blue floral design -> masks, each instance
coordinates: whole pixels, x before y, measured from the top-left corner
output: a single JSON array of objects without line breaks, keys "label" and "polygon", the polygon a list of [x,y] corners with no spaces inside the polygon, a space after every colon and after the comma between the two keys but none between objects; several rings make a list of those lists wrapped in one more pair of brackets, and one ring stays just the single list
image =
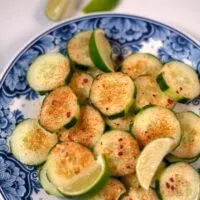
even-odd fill
[{"label": "blue floral design", "polygon": [[152,31],[153,29],[152,33],[151,38],[156,40],[163,41],[168,37],[169,37],[171,33],[170,30],[167,29],[158,25],[154,25],[156,24],[152,25]]},{"label": "blue floral design", "polygon": [[21,200],[22,198],[25,194],[26,190],[25,183],[25,173],[21,171],[19,167],[18,167],[12,162],[7,160],[7,162],[1,155],[0,158],[0,185],[5,194],[9,200]]},{"label": "blue floral design", "polygon": [[200,74],[200,49],[194,48],[193,48],[191,52],[190,59],[191,61],[192,59],[192,63],[194,67],[195,67],[199,74]]},{"label": "blue floral design", "polygon": [[147,23],[143,21],[137,20],[133,20],[121,18],[113,18],[107,17],[109,18],[103,18],[100,22],[99,27],[105,30],[105,32],[109,39],[110,38],[118,41],[121,43],[136,41],[137,41],[141,40],[144,36],[148,35],[150,31]]},{"label": "blue floral design", "polygon": [[9,146],[8,148],[7,141],[5,139],[1,138],[0,139],[0,151],[3,151],[8,152],[9,150]]},{"label": "blue floral design", "polygon": [[171,34],[170,37],[169,37],[165,40],[163,44],[163,48],[167,53],[170,56],[174,59],[181,60],[182,60],[189,57],[191,50],[193,47],[193,45],[187,40],[181,36],[176,34]]},{"label": "blue floral design", "polygon": [[24,93],[28,88],[28,86],[26,80],[26,74],[28,69],[30,65],[35,59],[39,54],[38,52],[32,49],[30,49],[26,52],[25,52],[15,64],[9,72],[5,80],[3,87],[4,93],[8,96],[16,96],[17,94]]},{"label": "blue floral design", "polygon": [[165,63],[166,63],[173,60],[173,57],[168,54],[165,50],[164,48],[160,48],[158,51],[158,56],[164,64]]},{"label": "blue floral design", "polygon": [[0,111],[0,137],[2,138],[6,138],[11,135],[16,125],[17,124],[21,121],[23,120],[23,116],[22,113],[18,110],[17,110],[13,112],[12,113],[9,109],[5,108],[2,108]]}]

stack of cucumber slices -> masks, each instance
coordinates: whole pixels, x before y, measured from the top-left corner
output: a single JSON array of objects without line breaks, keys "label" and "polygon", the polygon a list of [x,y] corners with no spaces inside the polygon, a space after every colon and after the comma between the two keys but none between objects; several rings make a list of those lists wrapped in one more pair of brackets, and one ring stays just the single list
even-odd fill
[{"label": "stack of cucumber slices", "polygon": [[186,103],[200,94],[200,86],[198,76],[192,67],[178,61],[174,61],[164,64],[156,57],[147,53],[134,53],[130,55],[118,66],[112,58],[112,49],[102,29],[97,29],[93,31],[88,30],[78,33],[66,44],[68,57],[58,52],[41,55],[32,63],[27,73],[27,80],[30,87],[41,95],[45,95],[39,115],[34,119],[26,119],[17,126],[9,140],[12,153],[21,162],[30,166],[39,166],[38,177],[41,185],[48,194],[63,198],[71,198],[76,197],[89,200],[172,200],[198,200],[200,196],[200,180],[198,172],[189,164],[199,159],[200,153],[200,117],[195,113],[188,111],[176,113],[172,110],[177,103]]}]

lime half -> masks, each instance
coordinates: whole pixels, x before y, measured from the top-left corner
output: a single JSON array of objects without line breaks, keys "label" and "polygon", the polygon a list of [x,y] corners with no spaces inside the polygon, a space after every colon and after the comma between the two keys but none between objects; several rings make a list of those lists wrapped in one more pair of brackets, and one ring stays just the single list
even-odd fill
[{"label": "lime half", "polygon": [[91,196],[95,194],[101,190],[106,184],[109,178],[109,172],[107,162],[104,156],[102,154],[101,157],[100,155],[95,163],[89,168],[72,179],[66,184],[62,186],[58,187],[58,190],[64,195],[69,197],[80,196],[84,195]]},{"label": "lime half", "polygon": [[158,138],[160,139],[156,139],[151,142],[146,146],[145,147],[139,157],[136,166],[136,173],[138,180],[140,184],[144,189],[148,190],[150,186],[154,176],[160,164],[164,158],[170,151],[172,147],[174,144],[174,139],[170,138]]},{"label": "lime half", "polygon": [[85,7],[83,10],[84,13],[98,12],[103,11],[109,11],[113,9],[118,5],[119,1],[120,0],[91,0]]}]

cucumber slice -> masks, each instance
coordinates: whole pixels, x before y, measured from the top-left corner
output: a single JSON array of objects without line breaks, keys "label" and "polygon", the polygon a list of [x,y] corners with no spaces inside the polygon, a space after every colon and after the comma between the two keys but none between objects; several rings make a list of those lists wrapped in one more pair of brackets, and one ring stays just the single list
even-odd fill
[{"label": "cucumber slice", "polygon": [[70,197],[84,196],[88,198],[88,197],[92,196],[102,189],[106,184],[108,182],[109,176],[108,167],[107,162],[104,156],[99,156],[97,161],[92,164],[90,168],[86,169],[82,172],[74,177],[64,185],[58,187],[59,191],[65,195],[65,196]]},{"label": "cucumber slice", "polygon": [[48,157],[47,162],[47,176],[50,181],[51,182],[57,187],[61,187],[65,185],[70,182],[73,178],[79,174],[83,173],[84,170],[88,169],[93,165],[95,164],[95,160],[93,154],[85,147],[77,143],[70,142],[68,142],[57,144],[55,148],[53,149]]},{"label": "cucumber slice", "polygon": [[51,150],[53,146],[57,143],[58,139],[57,140],[57,135],[53,134],[50,133],[45,130],[38,124],[37,120],[31,119],[27,119],[20,123],[15,129],[10,139],[11,150],[14,156],[20,161],[25,164],[32,166],[40,165],[41,164],[46,160],[50,150]]},{"label": "cucumber slice", "polygon": [[39,177],[40,183],[43,188],[48,194],[58,197],[63,197],[63,196],[52,183],[48,180],[47,173],[47,166],[45,163],[41,168],[39,172]]},{"label": "cucumber slice", "polygon": [[133,118],[131,117],[121,117],[123,118],[112,119],[106,118],[106,122],[109,127],[111,127],[111,129],[114,129],[124,131],[128,131],[128,133],[131,129],[133,121]]},{"label": "cucumber slice", "polygon": [[196,72],[189,66],[183,63],[176,61],[171,61],[173,62],[166,63],[161,70],[161,73],[157,76],[157,81],[162,91],[163,91],[175,100],[181,103],[185,103],[189,100],[194,98],[200,94],[200,86],[198,76]]},{"label": "cucumber slice", "polygon": [[175,141],[173,147],[174,148],[179,144],[181,137],[181,129],[180,124],[174,113],[170,110],[159,106],[152,106],[144,109],[139,112],[134,118],[134,120],[132,128],[132,132],[135,136],[141,146],[142,147],[143,147],[151,141],[157,138],[168,137],[173,137]]},{"label": "cucumber slice", "polygon": [[46,54],[39,56],[32,64],[29,69],[27,73],[27,80],[30,87],[39,92],[49,91],[54,89],[65,84],[65,80],[67,80],[69,75],[70,75],[70,67],[68,58],[59,53],[46,53]]},{"label": "cucumber slice", "polygon": [[104,34],[103,30],[97,29],[92,33],[89,46],[90,48],[90,55],[93,62],[97,68],[104,72],[113,72],[114,70],[114,65],[111,59],[112,50],[110,45]]},{"label": "cucumber slice", "polygon": [[84,31],[75,35],[69,42],[67,46],[68,54],[70,58],[75,64],[76,65],[78,65],[81,70],[81,66],[86,67],[93,68],[94,66],[94,65],[90,57],[89,50],[89,43],[92,33],[92,31]]},{"label": "cucumber slice", "polygon": [[149,105],[156,105],[164,107],[171,109],[174,107],[175,103],[173,99],[161,91],[154,77],[150,75],[144,75],[146,76],[141,76],[136,79],[135,82],[137,93],[136,98],[135,105],[138,110],[142,109],[144,106]]},{"label": "cucumber slice", "polygon": [[106,132],[101,138],[95,146],[94,148],[94,152],[96,155],[101,154],[105,155],[108,161],[108,164],[110,169],[113,176],[122,176],[135,172],[136,161],[140,153],[139,147],[137,141],[128,133],[123,131],[115,130],[111,130],[113,131]]},{"label": "cucumber slice", "polygon": [[194,158],[189,159],[181,158],[175,156],[171,154],[167,155],[165,159],[166,159],[167,162],[172,163],[183,162],[187,163],[191,163],[196,162],[199,158],[199,156],[198,156]]},{"label": "cucumber slice", "polygon": [[65,126],[67,128],[69,128],[73,126],[76,122],[79,115],[80,108],[77,102],[77,98],[70,88],[66,86],[65,86],[58,88],[53,91],[44,99],[40,114],[39,120],[41,125],[46,129],[53,132],[53,131],[57,131],[61,128]]},{"label": "cucumber slice", "polygon": [[142,75],[150,75],[157,76],[162,66],[162,64],[159,59],[154,56],[150,54],[144,53],[135,53],[129,56],[123,61],[121,71],[127,74],[134,80],[138,77]]},{"label": "cucumber slice", "polygon": [[175,163],[177,164],[170,165],[161,175],[158,181],[158,192],[162,200],[197,200],[200,192],[200,181],[198,173],[188,164],[184,163]]},{"label": "cucumber slice", "polygon": [[102,190],[100,190],[98,194],[93,197],[89,198],[89,200],[119,200],[122,195],[126,192],[126,189],[122,183],[118,180],[114,178],[110,178],[108,181],[108,182]]},{"label": "cucumber slice", "polygon": [[135,86],[133,82],[130,78],[130,77],[120,72],[115,72],[113,73],[105,73],[98,76],[96,78],[93,83],[91,88],[90,99],[94,106],[98,108],[102,113],[112,119],[125,116],[133,103],[135,91]]},{"label": "cucumber slice", "polygon": [[122,200],[159,200],[159,199],[155,191],[151,189],[147,190],[145,190],[141,188],[137,189],[132,189],[131,187],[131,189],[128,193],[128,194],[123,197]]},{"label": "cucumber slice", "polygon": [[199,157],[200,155],[200,117],[194,113],[192,112],[182,112],[184,113],[179,113],[178,112],[177,117],[181,125],[182,131],[182,137],[179,145],[171,154],[179,158],[186,159],[195,159],[195,157]]},{"label": "cucumber slice", "polygon": [[170,151],[174,143],[174,139],[170,138],[160,138],[151,142],[146,146],[145,147],[141,153],[137,161],[136,168],[136,174],[139,182],[142,188],[143,188],[146,190],[148,190],[150,186],[158,168],[160,164],[164,158]]},{"label": "cucumber slice", "polygon": [[81,108],[79,121],[78,121],[76,126],[71,128],[71,129],[66,130],[62,130],[60,133],[61,137],[60,138],[61,141],[72,141],[80,143],[88,147],[93,147],[103,134],[105,128],[105,124],[103,119],[99,112],[97,110],[90,106],[86,106]]},{"label": "cucumber slice", "polygon": [[69,86],[76,95],[80,104],[84,104],[88,102],[91,86],[92,86],[93,78],[89,75],[85,73],[81,72],[75,72],[72,77],[71,82],[70,80]]}]

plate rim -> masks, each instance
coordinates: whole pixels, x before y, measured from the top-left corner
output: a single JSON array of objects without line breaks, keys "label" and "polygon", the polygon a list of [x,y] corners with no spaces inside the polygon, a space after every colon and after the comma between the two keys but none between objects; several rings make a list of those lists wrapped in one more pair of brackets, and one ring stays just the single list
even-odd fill
[{"label": "plate rim", "polygon": [[[97,12],[99,13],[84,15],[69,18],[60,22],[50,25],[45,28],[42,29],[39,33],[34,36],[30,37],[21,47],[17,49],[13,56],[12,55],[10,61],[7,62],[3,68],[3,69],[0,74],[0,87],[2,87],[2,85],[6,77],[13,65],[19,58],[24,52],[26,52],[29,47],[46,34],[63,26],[68,23],[73,23],[74,21],[81,20],[85,20],[94,18],[109,17],[119,17],[130,18],[138,20],[142,20],[157,25],[159,25],[169,30],[171,30],[177,33],[195,45],[200,49],[200,40],[198,40],[193,36],[185,31],[181,30],[180,28],[176,28],[173,26],[169,25],[166,23],[152,19],[153,18],[146,17],[139,15],[135,15],[123,13],[113,12]],[[2,200],[6,200],[7,198],[4,193],[4,192],[0,186],[0,200],[2,197]]]},{"label": "plate rim", "polygon": [[135,15],[123,13],[107,12],[98,12],[94,13],[80,16],[72,17],[55,24],[51,25],[47,27],[42,30],[36,35],[27,40],[24,45],[23,44],[12,57],[5,66],[1,73],[0,74],[0,86],[1,88],[4,81],[4,79],[15,62],[24,52],[25,50],[31,46],[34,42],[38,40],[47,33],[52,31],[55,29],[57,29],[67,23],[73,23],[73,21],[80,20],[88,19],[98,17],[113,17],[111,16],[118,17],[124,17],[136,19],[146,21],[152,23],[156,25],[159,25],[163,27],[173,31],[177,33],[194,44],[200,48],[200,41],[199,41],[193,36],[185,31],[181,30],[180,28],[176,28],[173,26],[171,26],[166,23],[158,21],[148,17],[146,17],[139,15]]}]

